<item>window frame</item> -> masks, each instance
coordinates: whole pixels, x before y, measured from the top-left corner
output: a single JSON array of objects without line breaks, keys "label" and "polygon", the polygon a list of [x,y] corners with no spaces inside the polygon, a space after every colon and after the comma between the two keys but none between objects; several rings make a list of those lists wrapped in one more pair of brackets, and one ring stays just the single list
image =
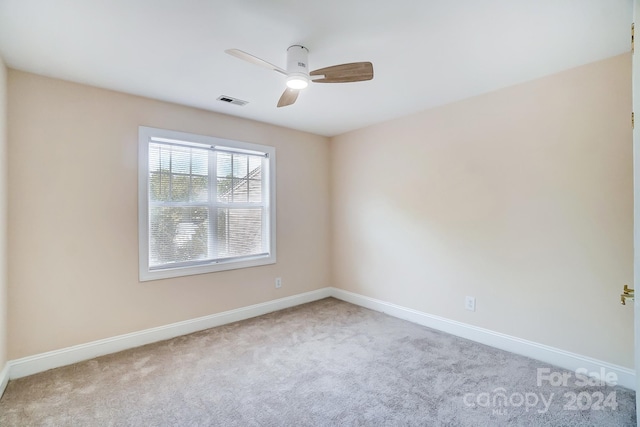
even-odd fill
[{"label": "window frame", "polygon": [[[275,147],[190,133],[143,126],[139,126],[138,139],[138,206],[139,278],[140,282],[208,273],[266,265],[276,263],[276,158]],[[149,227],[149,208],[151,204],[149,197],[149,147],[151,143],[162,143],[162,139],[166,140],[181,141],[198,145],[218,148],[218,151],[232,151],[236,153],[264,153],[268,164],[267,170],[263,171],[265,183],[263,188],[268,192],[266,199],[268,218],[264,225],[269,228],[264,232],[268,241],[268,253],[259,255],[234,258],[221,259],[195,265],[180,265],[173,267],[151,268],[149,262],[150,244]],[[214,207],[217,202],[212,202],[208,209]],[[216,180],[215,176],[211,177],[211,171],[208,179]]]}]

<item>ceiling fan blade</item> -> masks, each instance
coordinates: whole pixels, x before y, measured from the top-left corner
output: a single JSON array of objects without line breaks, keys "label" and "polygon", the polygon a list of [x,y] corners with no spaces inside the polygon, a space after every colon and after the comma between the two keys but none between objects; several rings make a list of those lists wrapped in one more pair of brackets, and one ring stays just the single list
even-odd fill
[{"label": "ceiling fan blade", "polygon": [[[315,70],[309,73],[313,82],[328,83],[359,82],[373,79],[373,66],[371,62],[357,62],[337,65]],[[321,76],[324,75],[324,78],[313,79],[313,76]]]},{"label": "ceiling fan blade", "polygon": [[296,102],[296,101],[298,97],[299,91],[300,90],[287,88],[284,92],[280,98],[278,102],[277,107],[282,107],[290,105]]},{"label": "ceiling fan blade", "polygon": [[259,66],[273,70],[282,74],[287,75],[287,72],[281,68],[277,66],[248,53],[238,49],[226,49],[225,53],[254,64]]}]

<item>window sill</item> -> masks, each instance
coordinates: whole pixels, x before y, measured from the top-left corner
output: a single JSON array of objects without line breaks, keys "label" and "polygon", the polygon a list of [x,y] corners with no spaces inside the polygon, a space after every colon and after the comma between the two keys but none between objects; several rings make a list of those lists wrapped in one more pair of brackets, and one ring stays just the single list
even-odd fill
[{"label": "window sill", "polygon": [[272,264],[276,263],[276,259],[275,255],[262,256],[240,260],[213,262],[208,264],[193,266],[170,268],[166,268],[151,270],[147,268],[141,268],[139,272],[139,281],[141,282],[171,278],[184,276],[204,274],[230,270],[254,267]]}]

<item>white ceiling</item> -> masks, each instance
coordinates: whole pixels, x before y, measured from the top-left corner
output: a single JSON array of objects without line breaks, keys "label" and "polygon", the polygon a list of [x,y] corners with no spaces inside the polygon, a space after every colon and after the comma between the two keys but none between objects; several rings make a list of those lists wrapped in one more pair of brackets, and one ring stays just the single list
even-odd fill
[{"label": "white ceiling", "polygon": [[[629,51],[632,0],[225,0],[0,0],[0,54],[9,67],[63,79],[238,116],[330,136],[532,79]],[[343,84],[311,84],[291,107],[275,108],[285,84],[283,75],[245,62],[224,53],[227,48],[239,48],[284,68],[287,47],[293,44],[308,46],[310,70],[346,62],[373,61],[375,76],[373,81]],[[222,94],[250,101],[245,107],[226,104],[216,100]]]}]

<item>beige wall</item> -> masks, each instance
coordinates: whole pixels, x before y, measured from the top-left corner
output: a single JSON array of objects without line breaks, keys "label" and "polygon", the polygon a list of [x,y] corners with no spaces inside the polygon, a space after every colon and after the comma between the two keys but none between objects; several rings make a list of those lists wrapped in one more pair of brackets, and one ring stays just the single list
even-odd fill
[{"label": "beige wall", "polygon": [[[332,138],[333,285],[371,297],[633,368],[633,307],[621,307],[618,296],[623,284],[633,281],[632,142],[630,123],[631,99],[631,56],[623,55],[544,78]],[[477,297],[477,312],[464,311],[465,295]]]},{"label": "beige wall", "polygon": [[[180,321],[309,291],[329,285],[329,144],[326,138],[242,119],[9,70],[8,84],[9,152],[9,358],[13,359]],[[137,199],[137,146],[138,124],[276,146],[277,153],[277,264],[260,267],[142,283],[138,282]],[[283,277],[283,287],[277,291],[273,285],[276,276]]]},{"label": "beige wall", "polygon": [[7,136],[7,70],[3,62],[2,58],[0,58],[0,370],[3,369],[7,360],[7,335],[8,331],[7,304],[7,276],[6,243],[7,225],[6,214],[7,192],[7,175],[6,158]]}]

